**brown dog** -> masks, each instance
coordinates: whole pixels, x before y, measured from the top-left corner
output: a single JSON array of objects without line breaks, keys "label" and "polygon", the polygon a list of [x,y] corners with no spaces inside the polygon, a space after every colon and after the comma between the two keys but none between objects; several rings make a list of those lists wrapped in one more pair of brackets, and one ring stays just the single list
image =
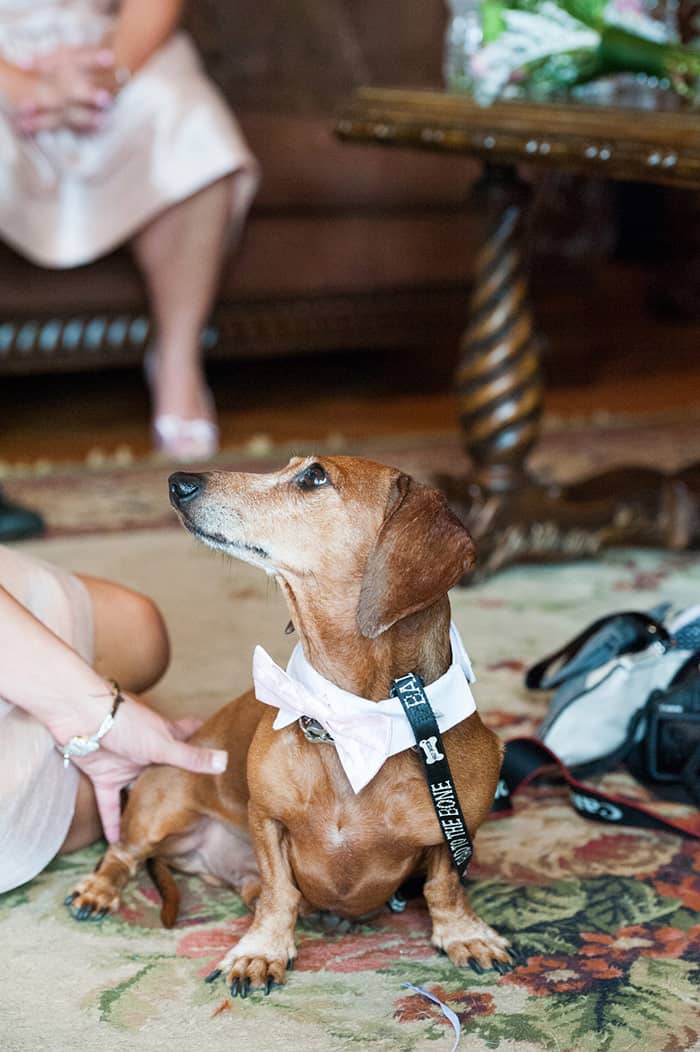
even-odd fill
[{"label": "brown dog", "polygon": [[[285,981],[285,969],[295,958],[294,928],[300,909],[316,909],[358,919],[380,909],[411,874],[425,875],[424,891],[432,921],[432,941],[458,966],[509,969],[508,943],[472,912],[449,855],[415,750],[407,749],[389,758],[368,785],[355,795],[332,745],[309,741],[297,722],[277,731],[272,727],[277,711],[248,693],[207,719],[191,741],[229,752],[228,770],[218,777],[161,766],[146,769],[135,783],[122,819],[120,843],[111,846],[96,872],[79,883],[71,899],[73,914],[81,919],[118,908],[121,889],[140,864],[149,859],[164,894],[163,922],[173,924],[178,907],[167,865],[235,886],[249,905],[257,899],[250,929],[217,966],[234,993]],[[388,697],[393,679],[412,671],[430,685],[451,666],[449,590],[473,563],[473,542],[440,493],[387,466],[351,457],[295,458],[281,471],[264,475],[219,472],[171,475],[169,493],[185,527],[204,543],[258,566],[277,579],[285,595],[306,658],[317,672],[346,691],[375,702]],[[444,734],[444,744],[469,831],[474,834],[492,807],[503,747],[475,712]]]}]

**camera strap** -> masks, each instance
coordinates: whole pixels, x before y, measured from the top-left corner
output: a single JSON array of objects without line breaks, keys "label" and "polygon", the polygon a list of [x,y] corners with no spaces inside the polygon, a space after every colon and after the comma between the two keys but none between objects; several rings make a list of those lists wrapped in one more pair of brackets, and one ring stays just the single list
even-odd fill
[{"label": "camera strap", "polygon": [[610,794],[576,778],[565,764],[539,740],[531,737],[520,737],[507,741],[502,769],[491,813],[491,817],[499,817],[513,811],[512,797],[520,790],[540,777],[561,779],[568,784],[572,806],[584,817],[609,824],[658,830],[700,840],[700,813],[682,819],[666,817],[650,806],[619,795]]},{"label": "camera strap", "polygon": [[414,734],[431,800],[454,866],[461,882],[465,882],[469,863],[473,853],[472,841],[463,814],[446,755],[437,721],[420,677],[411,673],[392,681],[391,696],[398,698]]},{"label": "camera strap", "polygon": [[594,622],[561,648],[541,660],[527,670],[525,680],[526,686],[531,689],[550,689],[559,685],[567,679],[600,667],[618,655],[642,651],[653,642],[669,643],[670,635],[664,624],[654,615],[663,612],[665,606],[661,605],[648,614],[634,611],[624,612],[603,617]]}]

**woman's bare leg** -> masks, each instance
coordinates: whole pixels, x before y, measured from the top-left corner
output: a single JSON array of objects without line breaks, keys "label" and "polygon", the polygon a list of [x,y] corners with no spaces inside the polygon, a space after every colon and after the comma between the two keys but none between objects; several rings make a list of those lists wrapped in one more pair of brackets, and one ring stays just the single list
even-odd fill
[{"label": "woman's bare leg", "polygon": [[152,687],[163,675],[167,667],[170,655],[168,635],[163,618],[155,603],[145,595],[106,580],[80,575],[92,600],[95,653],[93,667],[102,675],[114,679],[127,691],[139,693]]},{"label": "woman's bare leg", "polygon": [[216,181],[197,193],[161,213],[132,240],[135,256],[146,280],[157,331],[153,346],[156,353],[152,380],[153,416],[171,414],[186,419],[213,419],[213,410],[207,397],[201,357],[200,336],[214,302],[227,245],[236,175],[231,175]]},{"label": "woman's bare leg", "polygon": [[65,854],[88,846],[102,837],[103,833],[102,825],[99,816],[92,784],[87,776],[80,772],[75,809],[70,828],[58,854]]},{"label": "woman's bare leg", "polygon": [[[92,602],[95,649],[94,667],[101,674],[116,680],[124,690],[135,693],[149,689],[161,678],[169,662],[169,640],[163,619],[156,605],[146,596],[106,580],[81,575]],[[92,843],[103,834],[92,785],[88,777],[81,772],[75,811],[68,833],[59,853],[76,850]]]}]

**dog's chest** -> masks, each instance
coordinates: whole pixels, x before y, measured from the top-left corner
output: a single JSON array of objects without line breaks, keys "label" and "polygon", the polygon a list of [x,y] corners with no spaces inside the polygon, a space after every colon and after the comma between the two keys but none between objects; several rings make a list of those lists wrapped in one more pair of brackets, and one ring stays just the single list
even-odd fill
[{"label": "dog's chest", "polygon": [[358,915],[381,906],[413,870],[424,847],[439,840],[440,833],[418,765],[392,757],[366,788],[358,794],[353,793],[332,747],[326,744],[312,746],[303,752],[303,763],[297,768],[298,779],[284,799],[275,801],[275,816],[285,827],[291,862],[300,890],[313,906],[347,915]]},{"label": "dog's chest", "polygon": [[266,797],[266,808],[284,825],[292,839],[315,844],[322,853],[342,855],[346,852],[381,851],[398,840],[412,849],[424,847],[439,841],[440,833],[418,759],[414,752],[406,752],[389,758],[371,782],[357,794],[353,792],[333,745],[298,742],[296,748],[293,753],[283,749],[266,768],[268,772],[274,770],[276,787],[284,782],[285,793],[273,793],[273,784],[264,775],[256,785]]},{"label": "dog's chest", "polygon": [[358,806],[356,802],[326,800],[311,807],[304,822],[292,822],[287,828],[290,859],[297,883],[307,901],[317,908],[345,915],[357,916],[378,908],[389,898],[399,884],[413,870],[419,849],[405,840],[395,820],[385,812]]}]

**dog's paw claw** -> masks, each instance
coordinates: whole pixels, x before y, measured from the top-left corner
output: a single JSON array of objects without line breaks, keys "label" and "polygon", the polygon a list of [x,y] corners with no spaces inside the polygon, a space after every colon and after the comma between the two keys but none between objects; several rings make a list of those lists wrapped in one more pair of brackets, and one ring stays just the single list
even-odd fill
[{"label": "dog's paw claw", "polygon": [[71,906],[69,911],[74,920],[81,922],[88,921],[100,921],[109,913],[109,909],[90,903],[79,903]]},{"label": "dog's paw claw", "polygon": [[220,969],[217,968],[210,972],[204,979],[205,983],[213,983],[222,974]]},{"label": "dog's paw claw", "polygon": [[216,970],[222,974],[232,997],[240,997],[245,1000],[253,991],[261,991],[268,995],[275,985],[284,986],[286,978],[286,971],[292,967],[295,949],[291,936],[276,945],[274,941],[261,938],[259,934],[247,932],[216,965]]},{"label": "dog's paw claw", "polygon": [[232,998],[239,997],[245,1000],[252,992],[260,990],[268,996],[274,987],[285,985],[285,962],[276,958],[270,958],[243,956],[220,962],[219,966],[210,974],[213,980],[223,973]]},{"label": "dog's paw claw", "polygon": [[91,920],[100,920],[109,913],[115,911],[119,908],[119,894],[111,881],[98,873],[94,873],[79,882],[75,890],[68,895],[64,901],[72,917],[78,921]]},{"label": "dog's paw claw", "polygon": [[462,934],[448,939],[443,937],[439,940],[453,965],[460,967],[469,966],[478,976],[493,968],[500,976],[513,969],[510,953],[510,945],[507,940],[480,921],[470,931],[467,927]]}]

